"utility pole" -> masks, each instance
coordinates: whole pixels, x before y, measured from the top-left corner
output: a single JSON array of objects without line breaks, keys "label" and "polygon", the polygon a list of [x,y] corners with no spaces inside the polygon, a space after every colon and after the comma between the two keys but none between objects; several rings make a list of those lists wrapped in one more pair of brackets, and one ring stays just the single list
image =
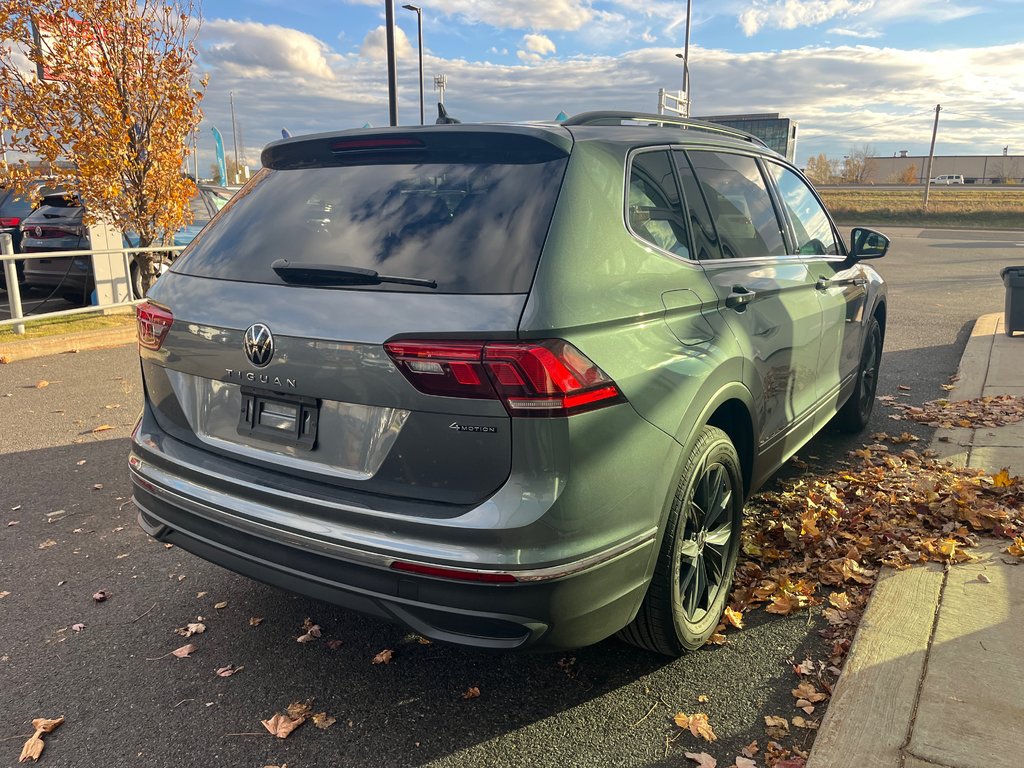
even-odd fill
[{"label": "utility pole", "polygon": [[418,43],[419,77],[420,120],[420,125],[424,125],[424,94],[423,71],[423,37],[422,14],[422,8],[412,4],[402,5],[403,9],[414,11],[417,15]]},{"label": "utility pole", "polygon": [[237,144],[237,130],[235,114],[233,103],[233,92],[229,92],[229,101],[231,114],[232,134],[232,139],[234,163],[234,183],[237,184],[238,182],[239,160]]},{"label": "utility pole", "polygon": [[690,116],[690,97],[689,90],[688,65],[690,38],[691,16],[691,6],[692,0],[687,0],[686,24],[683,60],[683,116],[687,118]]},{"label": "utility pole", "polygon": [[392,127],[398,125],[397,89],[397,73],[395,47],[395,25],[393,0],[385,0],[386,34],[387,63],[388,75],[389,123]]},{"label": "utility pole", "polygon": [[935,108],[935,117],[926,174],[926,180],[923,207],[927,209],[929,198],[935,147],[939,117],[941,110],[941,104],[937,104]]}]

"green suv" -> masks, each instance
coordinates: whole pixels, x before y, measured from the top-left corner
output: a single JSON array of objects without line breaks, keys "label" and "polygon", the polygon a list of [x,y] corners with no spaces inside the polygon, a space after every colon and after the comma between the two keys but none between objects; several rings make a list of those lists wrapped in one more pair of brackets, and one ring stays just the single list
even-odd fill
[{"label": "green suv", "polygon": [[748,134],[710,124],[662,116],[601,112],[541,125],[451,125],[347,131],[287,139],[264,149],[262,170],[222,209],[157,284],[137,311],[145,400],[129,459],[140,523],[152,536],[251,577],[401,624],[431,639],[493,649],[577,647],[614,635],[656,652],[674,654],[701,646],[715,629],[727,600],[738,554],[744,500],[825,424],[861,430],[871,414],[886,318],[885,284],[863,260],[884,256],[889,241],[871,230],[854,229],[848,247],[812,188],[796,169]]}]

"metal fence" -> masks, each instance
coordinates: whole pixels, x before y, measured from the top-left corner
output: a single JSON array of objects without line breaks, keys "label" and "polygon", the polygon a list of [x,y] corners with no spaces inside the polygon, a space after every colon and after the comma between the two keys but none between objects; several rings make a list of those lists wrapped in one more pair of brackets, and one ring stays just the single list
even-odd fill
[{"label": "metal fence", "polygon": [[[57,251],[14,254],[11,236],[5,233],[0,235],[0,258],[6,279],[8,304],[10,309],[11,317],[0,321],[0,327],[13,325],[15,334],[25,334],[25,323],[40,319],[88,313],[106,309],[133,306],[144,297],[136,296],[131,275],[131,263],[134,253],[179,253],[185,246],[154,246],[142,248],[123,248],[96,250]],[[15,261],[33,258],[70,258],[83,256],[118,254],[122,255],[124,271],[124,280],[127,286],[127,300],[31,315],[27,319],[23,313],[20,288],[17,277]]]}]

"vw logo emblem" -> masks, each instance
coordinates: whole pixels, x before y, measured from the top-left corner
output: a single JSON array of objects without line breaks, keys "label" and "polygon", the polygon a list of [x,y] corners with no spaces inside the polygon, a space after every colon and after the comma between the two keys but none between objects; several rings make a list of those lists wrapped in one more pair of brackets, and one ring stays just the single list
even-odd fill
[{"label": "vw logo emblem", "polygon": [[261,323],[255,323],[248,328],[244,335],[243,348],[248,359],[255,367],[264,367],[272,360],[275,351],[273,337],[269,328]]}]

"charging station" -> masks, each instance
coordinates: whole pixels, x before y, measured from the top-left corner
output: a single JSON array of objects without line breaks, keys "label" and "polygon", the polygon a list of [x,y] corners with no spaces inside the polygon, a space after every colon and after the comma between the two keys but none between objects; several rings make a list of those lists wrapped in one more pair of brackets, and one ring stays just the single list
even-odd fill
[{"label": "charging station", "polygon": [[95,283],[95,304],[100,306],[129,301],[133,298],[130,288],[130,276],[127,271],[127,262],[123,251],[124,243],[121,231],[103,222],[97,222],[88,227],[90,248],[95,251],[105,251],[109,249],[119,249],[104,253],[95,253],[91,256]]}]

